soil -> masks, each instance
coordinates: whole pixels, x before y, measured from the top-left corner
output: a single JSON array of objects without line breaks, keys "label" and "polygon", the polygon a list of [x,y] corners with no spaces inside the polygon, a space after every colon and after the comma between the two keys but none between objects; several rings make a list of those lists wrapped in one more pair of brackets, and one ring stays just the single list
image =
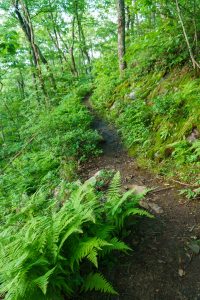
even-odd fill
[{"label": "soil", "polygon": [[149,211],[156,215],[154,219],[143,218],[139,227],[138,236],[136,238],[134,227],[128,239],[129,244],[134,251],[129,255],[120,254],[117,260],[117,263],[112,269],[104,268],[103,273],[105,276],[113,285],[119,293],[119,296],[108,296],[97,293],[85,295],[75,298],[87,300],[91,299],[136,300],[196,300],[200,299],[200,256],[193,252],[198,252],[198,245],[192,251],[189,246],[193,243],[195,245],[200,236],[200,206],[198,201],[187,201],[179,196],[179,190],[184,187],[166,182],[164,179],[138,167],[134,158],[129,157],[121,142],[116,130],[99,117],[95,115],[93,126],[103,137],[102,146],[103,154],[97,158],[91,158],[86,164],[82,166],[81,175],[83,179],[88,179],[101,169],[112,169],[119,170],[122,176],[123,186],[133,184],[156,189],[148,194],[145,201],[156,204],[160,208],[162,213],[156,213],[156,211]]}]

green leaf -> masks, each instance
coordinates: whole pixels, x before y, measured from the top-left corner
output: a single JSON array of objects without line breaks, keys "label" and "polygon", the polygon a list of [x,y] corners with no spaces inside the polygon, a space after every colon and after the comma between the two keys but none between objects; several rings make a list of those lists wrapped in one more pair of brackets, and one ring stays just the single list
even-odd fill
[{"label": "green leaf", "polygon": [[90,273],[86,278],[82,287],[82,291],[93,291],[91,290],[100,291],[106,293],[112,294],[114,295],[118,295],[118,294],[109,282],[104,278],[102,274],[98,273]]}]

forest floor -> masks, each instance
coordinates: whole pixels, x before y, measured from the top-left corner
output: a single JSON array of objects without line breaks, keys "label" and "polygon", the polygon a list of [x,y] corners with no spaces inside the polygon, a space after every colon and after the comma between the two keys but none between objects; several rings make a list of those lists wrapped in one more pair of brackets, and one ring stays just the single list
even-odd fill
[{"label": "forest floor", "polygon": [[104,169],[120,171],[124,188],[133,185],[144,186],[155,190],[148,193],[145,199],[145,203],[150,207],[149,211],[156,217],[153,219],[143,218],[136,235],[134,228],[127,241],[134,251],[129,255],[120,254],[117,259],[117,263],[112,269],[104,268],[102,272],[105,276],[113,285],[119,293],[119,296],[108,296],[100,294],[85,295],[78,299],[83,299],[87,300],[91,299],[136,300],[196,300],[200,299],[200,256],[197,254],[199,249],[198,242],[200,238],[200,204],[196,201],[188,201],[179,195],[179,190],[184,188],[172,182],[167,182],[161,177],[157,176],[139,168],[134,158],[129,157],[120,140],[115,129],[97,116],[90,108],[91,112],[95,115],[93,126],[103,137],[104,141],[102,145],[103,154],[97,158],[91,158],[86,164],[82,166],[81,174],[83,179],[88,179],[100,170]]}]

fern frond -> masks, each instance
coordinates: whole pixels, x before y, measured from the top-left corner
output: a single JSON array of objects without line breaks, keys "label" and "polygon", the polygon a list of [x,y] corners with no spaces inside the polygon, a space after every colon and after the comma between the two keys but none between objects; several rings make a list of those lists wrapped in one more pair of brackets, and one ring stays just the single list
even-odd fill
[{"label": "fern frond", "polygon": [[121,187],[121,178],[119,170],[114,176],[110,184],[107,195],[108,201],[108,202],[112,202],[112,203],[119,200],[121,193],[120,195]]},{"label": "fern frond", "polygon": [[79,244],[76,250],[73,254],[73,257],[71,258],[71,262],[70,264],[72,268],[75,261],[78,263],[84,258],[86,257],[90,260],[91,258],[91,262],[94,263],[95,266],[97,266],[97,263],[94,257],[94,250],[95,250],[97,254],[97,251],[102,251],[102,247],[110,245],[109,243],[101,239],[96,237],[91,237],[93,238],[88,238],[80,243]]},{"label": "fern frond", "polygon": [[39,286],[39,287],[42,291],[44,295],[46,295],[47,289],[49,278],[53,273],[55,269],[55,267],[53,268],[47,272],[42,276],[41,276],[34,280],[34,283]]},{"label": "fern frond", "polygon": [[139,208],[136,208],[132,207],[134,208],[129,208],[116,219],[117,223],[117,225],[120,229],[121,228],[124,226],[124,222],[126,218],[132,215],[132,216],[134,215],[145,216],[151,218],[153,218],[153,216],[148,212],[144,210]]},{"label": "fern frond", "polygon": [[125,252],[130,251],[132,251],[132,249],[122,241],[119,240],[115,237],[110,240],[110,245],[103,248],[102,255],[102,256],[106,255],[112,251],[116,250],[119,251]]},{"label": "fern frond", "polygon": [[124,194],[114,206],[112,209],[112,215],[114,215],[120,206],[126,201],[127,201],[127,199],[134,193],[132,192],[134,191],[130,190],[125,193]]},{"label": "fern frond", "polygon": [[91,250],[87,257],[88,260],[92,263],[93,263],[96,268],[98,268],[98,263],[97,256],[98,254],[96,249],[92,249],[94,250]]},{"label": "fern frond", "polygon": [[114,231],[115,227],[114,225],[106,224],[105,223],[103,227],[101,223],[98,227],[96,225],[94,234],[101,239],[106,240],[107,240],[107,239],[111,234]]},{"label": "fern frond", "polygon": [[129,208],[128,210],[124,212],[123,216],[124,218],[129,216],[132,215],[147,216],[145,217],[153,218],[153,215],[146,211],[142,209],[138,208]]},{"label": "fern frond", "polygon": [[98,273],[90,273],[85,280],[82,287],[82,291],[93,291],[91,290],[100,291],[106,293],[112,294],[114,295],[118,295],[118,294],[109,282],[104,278],[102,274]]}]

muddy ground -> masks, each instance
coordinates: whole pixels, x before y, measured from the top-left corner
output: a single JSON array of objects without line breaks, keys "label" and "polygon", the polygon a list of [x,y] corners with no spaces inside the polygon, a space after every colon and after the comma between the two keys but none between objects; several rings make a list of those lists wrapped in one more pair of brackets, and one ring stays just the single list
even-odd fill
[{"label": "muddy ground", "polygon": [[196,300],[200,299],[200,257],[197,253],[198,249],[196,242],[200,237],[200,206],[198,201],[187,201],[179,196],[179,190],[184,187],[175,185],[173,182],[167,182],[162,178],[154,175],[145,170],[139,168],[134,158],[130,158],[128,154],[122,145],[115,129],[99,118],[95,116],[93,127],[98,130],[103,137],[102,147],[103,153],[99,158],[93,158],[82,167],[81,174],[82,178],[86,179],[92,176],[98,171],[102,169],[112,169],[119,170],[122,176],[123,186],[134,184],[148,187],[156,189],[148,194],[145,201],[156,204],[158,211],[149,209],[155,215],[155,219],[143,219],[139,227],[137,238],[134,230],[127,240],[134,251],[128,256],[120,254],[114,267],[110,269],[104,268],[103,272],[107,279],[111,281],[120,295],[112,297],[100,294],[89,294],[75,299],[86,299],[141,300]]}]

